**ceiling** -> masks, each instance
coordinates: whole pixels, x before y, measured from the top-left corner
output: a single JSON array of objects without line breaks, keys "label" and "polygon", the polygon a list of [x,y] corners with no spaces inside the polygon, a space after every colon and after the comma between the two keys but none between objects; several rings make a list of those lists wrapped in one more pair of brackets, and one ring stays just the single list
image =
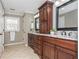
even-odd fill
[{"label": "ceiling", "polygon": [[[46,0],[2,0],[2,2],[4,6],[6,12],[10,12],[23,13],[34,13],[38,11],[38,7],[42,5]],[[16,10],[13,10],[14,8]],[[11,8],[12,10],[10,10]]]},{"label": "ceiling", "polygon": [[[31,13],[35,14],[36,12],[38,12],[38,9],[44,2],[48,0],[1,0],[5,9],[5,12],[9,14],[10,13],[10,14],[17,14],[18,15],[18,14]],[[57,1],[57,0],[49,0],[49,1]],[[61,1],[65,1],[65,0],[61,0]],[[60,1],[60,0],[59,0]]]}]

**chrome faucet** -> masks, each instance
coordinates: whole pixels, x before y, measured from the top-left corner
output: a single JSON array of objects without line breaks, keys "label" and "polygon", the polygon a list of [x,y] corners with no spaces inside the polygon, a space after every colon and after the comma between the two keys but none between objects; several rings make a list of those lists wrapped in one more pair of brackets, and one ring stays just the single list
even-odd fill
[{"label": "chrome faucet", "polygon": [[69,31],[68,36],[70,36],[74,33],[70,32]]},{"label": "chrome faucet", "polygon": [[63,31],[62,30],[61,35],[65,35],[66,37],[66,33],[67,32]]}]

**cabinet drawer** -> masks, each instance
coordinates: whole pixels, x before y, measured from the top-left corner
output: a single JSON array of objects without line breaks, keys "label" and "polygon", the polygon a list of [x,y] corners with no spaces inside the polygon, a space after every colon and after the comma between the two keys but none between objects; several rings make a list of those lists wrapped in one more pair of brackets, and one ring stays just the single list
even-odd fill
[{"label": "cabinet drawer", "polygon": [[50,37],[42,37],[44,38],[43,41],[46,42],[53,44],[55,44],[55,39]]},{"label": "cabinet drawer", "polygon": [[59,51],[61,51],[68,54],[75,55],[76,55],[76,52],[72,51],[71,50],[60,47],[56,46],[56,49]]},{"label": "cabinet drawer", "polygon": [[42,45],[42,40],[41,36],[36,35],[34,41],[36,43]]},{"label": "cabinet drawer", "polygon": [[40,49],[41,51],[42,47],[42,46],[36,43],[34,43],[34,47]]},{"label": "cabinet drawer", "polygon": [[59,46],[69,49],[75,51],[77,51],[77,42],[70,41],[66,40],[56,39],[55,42],[56,45]]},{"label": "cabinet drawer", "polygon": [[34,42],[38,44],[42,45],[42,41],[38,39],[37,38]]}]

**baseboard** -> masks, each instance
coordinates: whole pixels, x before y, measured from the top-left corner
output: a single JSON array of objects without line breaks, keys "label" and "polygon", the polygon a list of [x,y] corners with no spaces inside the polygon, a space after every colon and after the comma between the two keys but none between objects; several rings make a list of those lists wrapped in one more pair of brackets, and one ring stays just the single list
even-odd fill
[{"label": "baseboard", "polygon": [[17,43],[5,44],[4,45],[4,46],[8,46],[13,45],[25,44],[25,42],[17,42]]}]

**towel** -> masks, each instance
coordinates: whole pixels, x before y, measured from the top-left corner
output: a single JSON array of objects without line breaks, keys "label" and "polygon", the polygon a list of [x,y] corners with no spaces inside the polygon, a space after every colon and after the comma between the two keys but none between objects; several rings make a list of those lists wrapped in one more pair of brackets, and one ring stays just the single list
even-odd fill
[{"label": "towel", "polygon": [[10,32],[10,41],[15,41],[15,32]]}]

